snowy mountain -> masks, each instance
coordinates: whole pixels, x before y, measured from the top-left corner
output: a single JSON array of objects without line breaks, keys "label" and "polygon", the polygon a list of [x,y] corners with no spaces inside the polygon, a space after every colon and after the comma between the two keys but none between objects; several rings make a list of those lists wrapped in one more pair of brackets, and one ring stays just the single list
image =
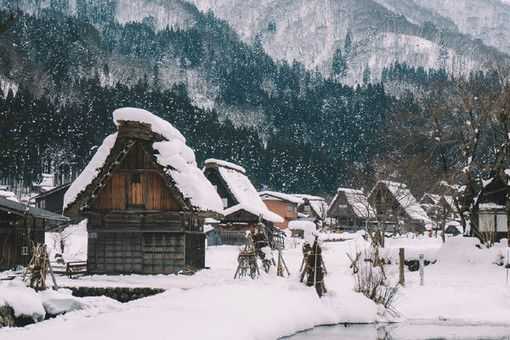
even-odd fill
[{"label": "snowy mountain", "polygon": [[[36,14],[47,8],[57,9],[67,14],[86,18],[97,25],[102,25],[105,19],[114,19],[117,23],[140,22],[148,23],[158,31],[166,28],[191,29],[196,23],[199,10],[212,13],[227,22],[247,44],[260,44],[274,60],[299,61],[308,69],[320,71],[324,75],[331,75],[333,58],[337,49],[344,49],[347,35],[352,34],[352,46],[349,51],[342,50],[348,66],[342,78],[343,82],[349,84],[361,83],[362,79],[379,82],[382,70],[398,61],[415,67],[434,68],[444,68],[453,74],[465,74],[474,69],[486,67],[489,61],[508,58],[497,51],[487,47],[485,43],[506,52],[510,51],[510,7],[497,0],[470,1],[412,0],[221,0],[115,0],[106,1],[85,0],[0,0],[0,6],[18,7],[27,12]],[[172,65],[164,64],[170,71],[170,78],[182,78],[182,73]],[[211,98],[201,94],[203,105],[211,106]],[[482,43],[458,32],[469,34],[482,39]],[[126,75],[123,69],[119,76]],[[201,97],[196,90],[196,98]]]},{"label": "snowy mountain", "polygon": [[452,20],[461,32],[469,34],[476,38],[480,39],[486,44],[497,48],[507,53],[510,53],[510,1],[506,0],[411,0],[418,5],[440,14]]},{"label": "snowy mountain", "polygon": [[[347,33],[352,31],[353,39],[353,47],[349,59],[350,67],[344,80],[348,83],[360,82],[365,68],[369,68],[372,80],[379,80],[381,70],[397,61],[418,67],[433,68],[443,67],[454,73],[465,73],[486,63],[488,55],[492,60],[498,53],[478,44],[467,37],[458,35],[455,20],[437,14],[431,0],[426,8],[409,0],[317,0],[277,1],[273,0],[190,0],[202,11],[212,10],[214,14],[227,21],[245,41],[252,42],[260,40],[267,53],[276,59],[302,62],[308,69],[317,69],[325,74],[330,74],[333,55],[338,48],[344,47]],[[426,24],[431,22],[434,26],[431,31]],[[438,32],[435,27],[445,31],[449,33]],[[464,42],[458,45],[459,38]]]},{"label": "snowy mountain", "polygon": [[101,23],[104,19],[115,18],[118,22],[122,24],[130,22],[141,22],[145,20],[153,24],[156,28],[163,29],[167,27],[182,28],[190,28],[195,21],[194,8],[187,3],[180,0],[109,0],[105,1],[95,0],[22,0],[18,1],[10,0],[0,0],[0,6],[12,9],[19,9],[27,13],[35,15],[40,14],[43,9],[52,9],[63,12],[67,15],[74,16],[85,17],[95,23]]}]

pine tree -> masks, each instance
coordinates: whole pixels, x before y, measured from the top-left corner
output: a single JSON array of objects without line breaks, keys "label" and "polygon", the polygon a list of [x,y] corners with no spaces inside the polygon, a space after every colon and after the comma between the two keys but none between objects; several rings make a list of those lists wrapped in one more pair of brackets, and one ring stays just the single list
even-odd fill
[{"label": "pine tree", "polygon": [[351,57],[353,44],[353,37],[352,32],[353,31],[349,30],[348,31],[345,38],[344,46],[344,50],[346,58],[347,58]]},{"label": "pine tree", "polygon": [[364,69],[363,72],[363,83],[365,84],[369,84],[371,81],[371,72],[368,64],[367,64]]},{"label": "pine tree", "polygon": [[346,74],[347,66],[346,61],[343,56],[340,48],[337,48],[333,57],[332,66],[333,75],[336,77],[340,77],[341,78],[345,76]]}]

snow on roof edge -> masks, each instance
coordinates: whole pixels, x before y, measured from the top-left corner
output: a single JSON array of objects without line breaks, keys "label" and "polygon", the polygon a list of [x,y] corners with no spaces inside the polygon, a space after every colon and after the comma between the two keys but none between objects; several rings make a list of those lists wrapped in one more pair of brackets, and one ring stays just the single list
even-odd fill
[{"label": "snow on roof edge", "polygon": [[211,158],[206,160],[205,159],[204,165],[214,165],[229,168],[240,172],[244,174],[246,174],[246,172],[245,168],[241,166],[227,161]]},{"label": "snow on roof edge", "polygon": [[243,204],[238,204],[224,210],[223,213],[226,217],[227,216],[240,210],[244,210],[256,216],[258,216],[262,215],[262,218],[270,222],[277,223],[282,223],[285,221],[284,220],[281,216],[277,214],[272,212],[268,209],[265,211],[259,211],[247,205]]},{"label": "snow on roof edge", "polygon": [[80,193],[84,191],[89,184],[96,178],[110,153],[116,141],[118,133],[116,132],[109,135],[103,140],[103,142],[87,165],[77,178],[72,183],[64,194],[63,209],[64,210],[72,203],[76,200]]}]

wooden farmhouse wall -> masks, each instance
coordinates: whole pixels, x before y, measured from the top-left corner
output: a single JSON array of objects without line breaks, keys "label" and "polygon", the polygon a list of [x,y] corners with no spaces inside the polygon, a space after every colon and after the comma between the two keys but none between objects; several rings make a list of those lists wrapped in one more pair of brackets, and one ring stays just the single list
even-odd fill
[{"label": "wooden farmhouse wall", "polygon": [[44,244],[45,237],[44,226],[44,221],[39,219],[35,219],[30,216],[20,216],[0,211],[0,270],[4,270],[11,269],[18,265],[25,266],[29,263],[31,257],[32,247],[32,242],[37,243]]},{"label": "wooden farmhouse wall", "polygon": [[119,167],[110,177],[106,185],[101,191],[95,203],[95,209],[102,210],[120,210],[135,209],[158,210],[179,210],[180,208],[177,202],[172,196],[162,176],[152,158],[145,149],[140,141],[133,146]]}]

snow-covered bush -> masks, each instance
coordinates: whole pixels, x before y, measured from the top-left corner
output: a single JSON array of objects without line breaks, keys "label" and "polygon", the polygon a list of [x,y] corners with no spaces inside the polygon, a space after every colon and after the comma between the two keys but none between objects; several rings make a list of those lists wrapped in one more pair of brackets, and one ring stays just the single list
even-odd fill
[{"label": "snow-covered bush", "polygon": [[358,252],[355,257],[349,256],[352,262],[351,269],[352,267],[355,282],[354,291],[361,293],[374,302],[383,306],[391,313],[397,315],[397,311],[394,309],[393,304],[398,291],[398,285],[392,285],[390,280],[387,278],[385,270],[384,271],[385,260],[379,256],[378,250],[373,248],[367,248],[362,252]]}]

